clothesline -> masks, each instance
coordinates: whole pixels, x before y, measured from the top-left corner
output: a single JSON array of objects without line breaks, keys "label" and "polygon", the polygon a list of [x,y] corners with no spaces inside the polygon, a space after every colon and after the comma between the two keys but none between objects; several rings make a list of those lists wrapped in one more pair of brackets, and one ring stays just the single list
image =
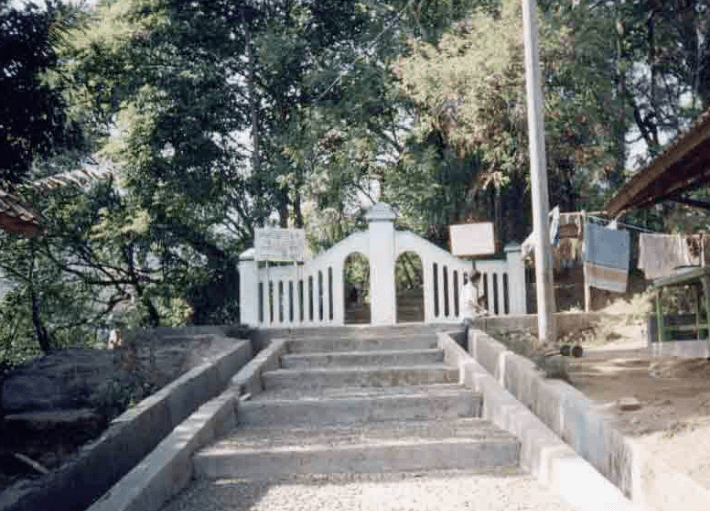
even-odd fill
[{"label": "clothesline", "polygon": [[[649,229],[634,225],[616,221],[616,225],[641,232],[652,233],[657,233],[660,231],[649,230]],[[586,219],[590,220],[594,220],[605,225],[612,223],[613,222],[594,214],[598,212],[586,212]],[[569,216],[573,215],[582,217],[582,212],[560,212],[559,215],[562,216]],[[552,217],[554,212],[551,210],[549,216]]]},{"label": "clothesline", "polygon": [[[651,230],[641,227],[616,221],[616,224],[625,228],[647,233],[658,233],[658,231]],[[587,215],[587,218],[590,219],[597,220],[601,222],[606,222],[604,223],[608,224],[612,222],[600,217],[595,216],[591,215]]]}]

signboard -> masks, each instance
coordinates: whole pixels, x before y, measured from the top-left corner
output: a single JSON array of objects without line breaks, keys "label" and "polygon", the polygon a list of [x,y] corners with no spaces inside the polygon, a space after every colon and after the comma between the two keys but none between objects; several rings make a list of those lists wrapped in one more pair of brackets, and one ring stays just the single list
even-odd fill
[{"label": "signboard", "polygon": [[300,262],[304,261],[306,250],[305,233],[304,229],[264,228],[257,228],[255,231],[255,260],[260,261],[296,261]]},{"label": "signboard", "polygon": [[493,223],[488,222],[478,223],[450,225],[450,237],[451,251],[453,255],[458,256],[470,257],[495,254],[495,244]]}]

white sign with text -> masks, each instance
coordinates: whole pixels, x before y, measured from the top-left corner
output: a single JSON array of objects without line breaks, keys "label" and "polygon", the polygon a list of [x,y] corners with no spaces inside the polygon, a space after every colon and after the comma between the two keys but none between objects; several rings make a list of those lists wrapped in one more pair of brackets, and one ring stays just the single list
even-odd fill
[{"label": "white sign with text", "polygon": [[301,229],[267,228],[257,228],[255,231],[255,260],[260,261],[295,261],[302,262],[305,258],[306,250],[305,231]]},{"label": "white sign with text", "polygon": [[485,255],[490,255],[495,253],[495,244],[493,223],[489,222],[477,223],[450,225],[450,237],[451,251],[453,255],[458,256],[469,257]]}]

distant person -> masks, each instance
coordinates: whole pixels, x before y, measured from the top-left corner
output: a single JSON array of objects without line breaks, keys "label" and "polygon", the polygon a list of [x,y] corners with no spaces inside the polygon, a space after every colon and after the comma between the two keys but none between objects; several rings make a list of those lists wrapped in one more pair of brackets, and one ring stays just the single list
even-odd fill
[{"label": "distant person", "polygon": [[464,330],[464,346],[468,341],[468,333],[471,327],[474,318],[488,314],[480,304],[479,291],[479,287],[481,276],[481,272],[475,271],[470,280],[467,275],[464,275],[464,279],[459,302],[460,302],[462,319]]}]

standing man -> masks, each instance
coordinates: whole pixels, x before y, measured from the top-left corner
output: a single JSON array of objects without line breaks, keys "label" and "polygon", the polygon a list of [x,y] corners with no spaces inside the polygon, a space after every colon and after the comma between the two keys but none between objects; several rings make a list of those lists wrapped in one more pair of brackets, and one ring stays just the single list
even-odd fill
[{"label": "standing man", "polygon": [[464,331],[464,346],[466,346],[468,342],[468,333],[473,321],[474,313],[478,303],[478,291],[472,281],[477,279],[480,280],[480,273],[476,272],[469,281],[468,275],[464,274],[463,285],[460,296],[460,302]]},{"label": "standing man", "polygon": [[468,332],[473,322],[473,305],[478,297],[476,291],[468,278],[468,275],[464,274],[463,279],[463,286],[461,289],[461,295],[459,298],[459,302],[461,305],[461,318],[463,321],[464,345],[468,344]]}]

